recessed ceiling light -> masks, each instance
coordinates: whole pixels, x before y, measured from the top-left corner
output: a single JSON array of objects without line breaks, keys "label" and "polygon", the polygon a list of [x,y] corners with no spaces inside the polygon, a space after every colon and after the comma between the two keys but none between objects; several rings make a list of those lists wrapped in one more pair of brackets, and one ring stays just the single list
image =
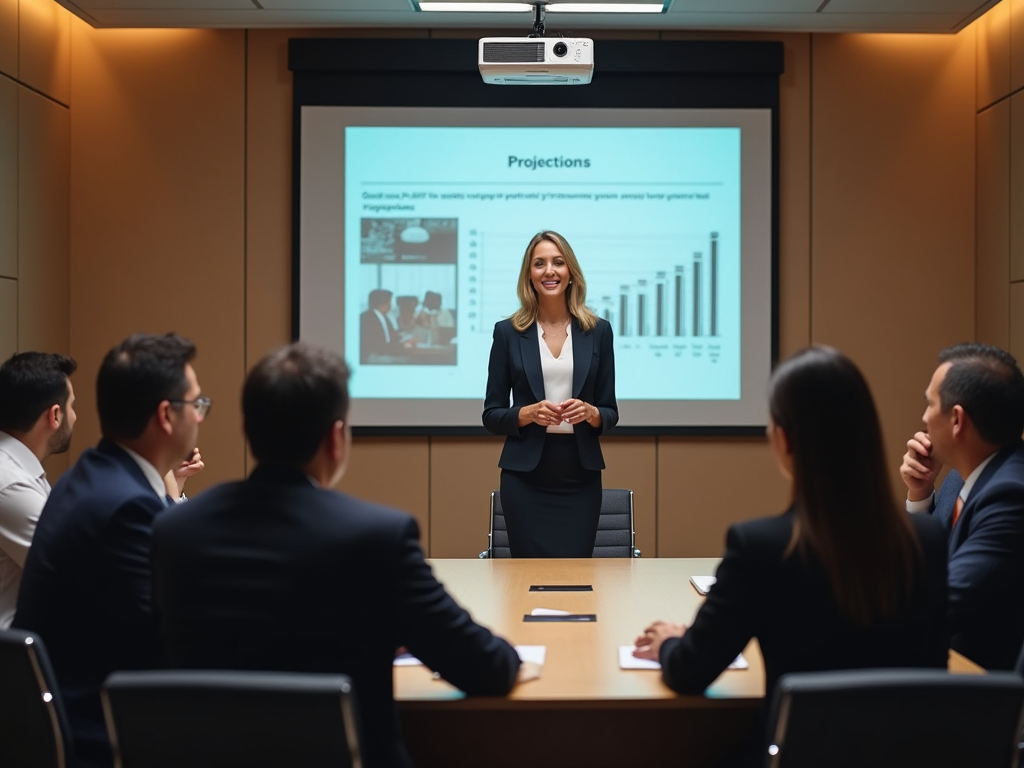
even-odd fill
[{"label": "recessed ceiling light", "polygon": [[[538,3],[518,2],[476,2],[469,0],[439,2],[411,0],[416,10],[425,12],[502,13],[532,12]],[[667,11],[671,0],[659,3],[582,3],[568,2],[540,3],[546,12],[561,13],[662,13]]]},{"label": "recessed ceiling light", "polygon": [[548,4],[545,9],[550,13],[661,13],[666,9],[664,3],[570,3],[562,2]]},{"label": "recessed ceiling light", "polygon": [[533,5],[526,3],[508,2],[414,2],[417,10],[428,12],[483,12],[494,13],[517,12],[528,12],[533,10]]}]

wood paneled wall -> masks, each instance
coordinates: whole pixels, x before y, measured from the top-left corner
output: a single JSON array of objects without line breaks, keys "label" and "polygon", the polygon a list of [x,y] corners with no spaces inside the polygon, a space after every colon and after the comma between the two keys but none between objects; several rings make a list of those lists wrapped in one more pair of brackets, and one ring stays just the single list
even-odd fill
[{"label": "wood paneled wall", "polygon": [[977,186],[976,190],[977,224],[976,243],[977,305],[977,339],[1009,349],[1019,361],[1024,361],[1024,0],[1004,0],[974,24],[978,34],[976,120]]},{"label": "wood paneled wall", "polygon": [[[69,354],[70,154],[70,14],[52,0],[0,0],[0,362],[17,351],[36,350]],[[44,464],[52,481],[68,466],[68,454],[51,456]]]},{"label": "wood paneled wall", "polygon": [[[330,30],[96,30],[72,18],[69,87],[52,89],[68,99],[70,122],[70,297],[64,331],[82,368],[75,381],[80,403],[75,452],[99,437],[91,383],[103,352],[131,331],[180,331],[197,341],[199,380],[216,405],[200,436],[208,467],[191,490],[244,474],[247,462],[237,402],[244,371],[265,351],[288,340],[290,311],[291,77],[286,65],[287,39],[298,35],[421,36],[430,31]],[[780,189],[780,324],[783,355],[814,341],[834,344],[849,352],[867,373],[879,402],[894,479],[905,439],[919,424],[922,393],[942,345],[973,337],[984,310],[980,266],[975,300],[975,130],[981,135],[975,82],[982,79],[980,26],[999,26],[988,16],[956,36],[834,35],[676,35],[680,37],[780,38],[786,46],[786,71],[781,80]],[[720,555],[725,528],[734,521],[780,510],[788,495],[763,439],[605,438],[606,487],[631,487],[636,491],[638,544],[646,556]],[[428,552],[435,557],[472,557],[486,545],[488,492],[497,485],[498,438],[358,439],[343,487],[352,493],[404,508],[419,518]],[[44,57],[32,32],[33,71],[62,72],[61,58]],[[3,21],[14,0],[0,0],[0,69],[10,60]],[[42,323],[49,299],[32,298],[29,324]],[[9,151],[10,123],[0,121],[0,163]],[[6,306],[9,278],[0,280],[0,307]],[[10,100],[10,84],[0,83],[0,106]],[[831,450],[843,461],[840,435]]]}]

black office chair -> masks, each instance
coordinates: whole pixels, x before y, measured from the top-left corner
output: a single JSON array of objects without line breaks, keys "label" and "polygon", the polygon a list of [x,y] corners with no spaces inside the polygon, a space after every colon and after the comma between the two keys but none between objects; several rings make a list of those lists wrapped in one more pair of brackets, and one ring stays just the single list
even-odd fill
[{"label": "black office chair", "polygon": [[[1017,764],[1018,768],[1024,768],[1024,730],[1019,734],[1018,745],[1018,757]],[[1024,681],[1024,645],[1020,651],[1014,668],[1017,675]]]},{"label": "black office chair", "polygon": [[1024,681],[1013,672],[993,672],[983,675],[952,674],[940,669],[877,669],[783,675],[776,687],[769,722],[768,768],[926,768],[1010,768],[1017,763],[1017,741],[1024,722]]},{"label": "black office chair", "polygon": [[72,748],[69,728],[51,667],[42,640],[33,633],[17,630],[0,630],[0,766],[16,766],[20,768],[61,768],[73,764]]},{"label": "black office chair", "polygon": [[163,671],[115,672],[106,681],[101,695],[117,768],[280,768],[287,765],[308,768],[357,768],[362,765],[351,682],[346,675],[276,672],[167,670]]},{"label": "black office chair", "polygon": [[[626,489],[603,489],[598,531],[592,557],[641,557],[641,551],[635,548],[635,533],[633,525],[633,491]],[[492,491],[490,495],[490,528],[488,548],[477,555],[481,559],[511,557],[505,520],[498,491]]]}]

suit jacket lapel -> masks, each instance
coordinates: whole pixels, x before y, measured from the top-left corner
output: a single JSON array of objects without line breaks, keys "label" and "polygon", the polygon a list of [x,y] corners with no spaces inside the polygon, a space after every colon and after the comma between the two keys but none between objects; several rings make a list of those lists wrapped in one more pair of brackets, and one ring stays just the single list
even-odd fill
[{"label": "suit jacket lapel", "polygon": [[574,398],[579,398],[583,386],[587,378],[593,355],[594,338],[592,334],[584,332],[580,327],[577,321],[574,317],[571,324],[573,344],[573,371],[572,394]]},{"label": "suit jacket lapel", "polygon": [[951,532],[950,539],[950,555],[966,540],[969,525],[985,487],[992,477],[1001,467],[1009,457],[1013,453],[1019,448],[1019,441],[1001,450],[988,464],[982,472],[971,489],[970,495],[962,510],[961,514]]},{"label": "suit jacket lapel", "polygon": [[524,368],[529,385],[537,401],[545,399],[544,382],[540,356],[537,326],[535,322],[520,334],[520,347]]}]

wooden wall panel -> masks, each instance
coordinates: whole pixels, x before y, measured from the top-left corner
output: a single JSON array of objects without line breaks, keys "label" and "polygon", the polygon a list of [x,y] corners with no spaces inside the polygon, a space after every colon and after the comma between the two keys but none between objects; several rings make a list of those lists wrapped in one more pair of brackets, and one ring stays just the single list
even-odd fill
[{"label": "wooden wall panel", "polygon": [[19,349],[67,353],[69,349],[69,258],[70,246],[69,213],[70,208],[69,151],[70,114],[68,109],[26,88],[19,88],[18,239],[19,331]]},{"label": "wooden wall panel", "polygon": [[[18,351],[38,350],[68,354],[70,350],[69,335],[70,204],[69,155],[70,114],[67,108],[22,86],[19,90],[18,237]],[[49,479],[53,482],[69,466],[67,453],[50,456],[44,463]]]},{"label": "wooden wall panel", "polygon": [[290,149],[292,137],[292,77],[287,68],[287,40],[298,33],[287,30],[249,30],[247,34],[246,149],[246,272],[245,276],[246,326],[246,369],[250,368],[268,351],[291,340],[291,248],[292,166]]},{"label": "wooden wall panel", "polygon": [[18,288],[16,280],[0,277],[0,364],[18,351],[17,344],[18,316]]},{"label": "wooden wall panel", "polygon": [[75,62],[73,73],[72,196],[71,349],[81,367],[75,383],[81,402],[75,451],[96,441],[99,431],[92,400],[94,375],[106,350],[133,332],[177,332],[193,340],[199,349],[195,367],[204,391],[216,404],[200,431],[200,443],[207,469],[188,483],[192,494],[213,482],[242,476],[245,456],[238,396],[244,372],[245,32],[234,30],[94,30],[76,18],[73,27]]},{"label": "wooden wall panel", "polygon": [[[1014,281],[1024,280],[1024,92],[1013,95],[1009,100],[1009,149],[1009,185],[1004,203],[1007,207],[1007,214],[1009,218],[1009,262],[1008,279]],[[979,153],[983,151],[979,138]],[[984,115],[978,117],[980,123]]]},{"label": "wooden wall panel", "polygon": [[[977,115],[976,272],[976,340],[1006,348],[1009,340],[1009,287],[1011,231],[1010,208],[1010,103],[1004,99]],[[1020,249],[1024,254],[1024,227],[1016,226],[1020,233]],[[1024,161],[1019,167],[1024,173]]]},{"label": "wooden wall panel", "polygon": [[427,438],[364,438],[354,442],[345,475],[338,485],[339,489],[354,496],[396,508],[413,515],[420,525],[423,548],[429,556],[431,544],[431,530],[428,507],[430,476],[429,446]]},{"label": "wooden wall panel", "polygon": [[1003,4],[1010,3],[1010,92],[1024,88],[1024,0],[1003,0]]},{"label": "wooden wall panel", "polygon": [[499,487],[500,470],[497,465],[503,442],[501,437],[467,438],[436,438],[431,438],[430,473],[431,556],[440,558],[455,557],[476,557],[478,553],[487,548],[487,534],[489,530],[489,494]]},{"label": "wooden wall panel", "polygon": [[698,442],[660,437],[658,456],[658,557],[715,557],[723,554],[726,528],[734,522],[781,513],[789,503],[788,485],[779,474],[766,438],[724,439],[709,439]]},{"label": "wooden wall panel", "polygon": [[64,105],[70,104],[71,95],[70,78],[71,53],[70,44],[71,14],[53,0],[20,0],[19,19],[19,80]]},{"label": "wooden wall panel", "polygon": [[1018,363],[1024,365],[1024,283],[1015,283],[1010,285],[1010,335],[1009,352],[1017,359]]},{"label": "wooden wall panel", "polygon": [[0,0],[0,74],[4,74],[12,78],[18,78],[19,39],[18,28],[19,0]]},{"label": "wooden wall panel", "polygon": [[657,461],[658,449],[656,437],[614,437],[613,431],[609,436],[602,438],[602,450],[607,467],[603,474],[602,483],[604,488],[626,488],[634,491],[634,529],[636,533],[635,546],[640,549],[644,556],[653,557],[657,552],[657,504],[658,470]]},{"label": "wooden wall panel", "polygon": [[1011,53],[1011,0],[1005,0],[994,7],[963,32],[977,33],[976,90],[976,109],[981,109],[1006,96],[1010,91]]},{"label": "wooden wall panel", "polygon": [[19,87],[15,81],[0,75],[0,277],[17,278],[18,220],[18,95]]},{"label": "wooden wall panel", "polygon": [[971,29],[958,35],[815,35],[813,47],[813,86],[812,333],[814,341],[834,345],[851,356],[870,382],[881,417],[893,482],[903,487],[897,473],[907,438],[920,426],[921,395],[934,369],[937,352],[949,344],[972,339],[975,331],[974,202],[975,177],[974,34]]}]

